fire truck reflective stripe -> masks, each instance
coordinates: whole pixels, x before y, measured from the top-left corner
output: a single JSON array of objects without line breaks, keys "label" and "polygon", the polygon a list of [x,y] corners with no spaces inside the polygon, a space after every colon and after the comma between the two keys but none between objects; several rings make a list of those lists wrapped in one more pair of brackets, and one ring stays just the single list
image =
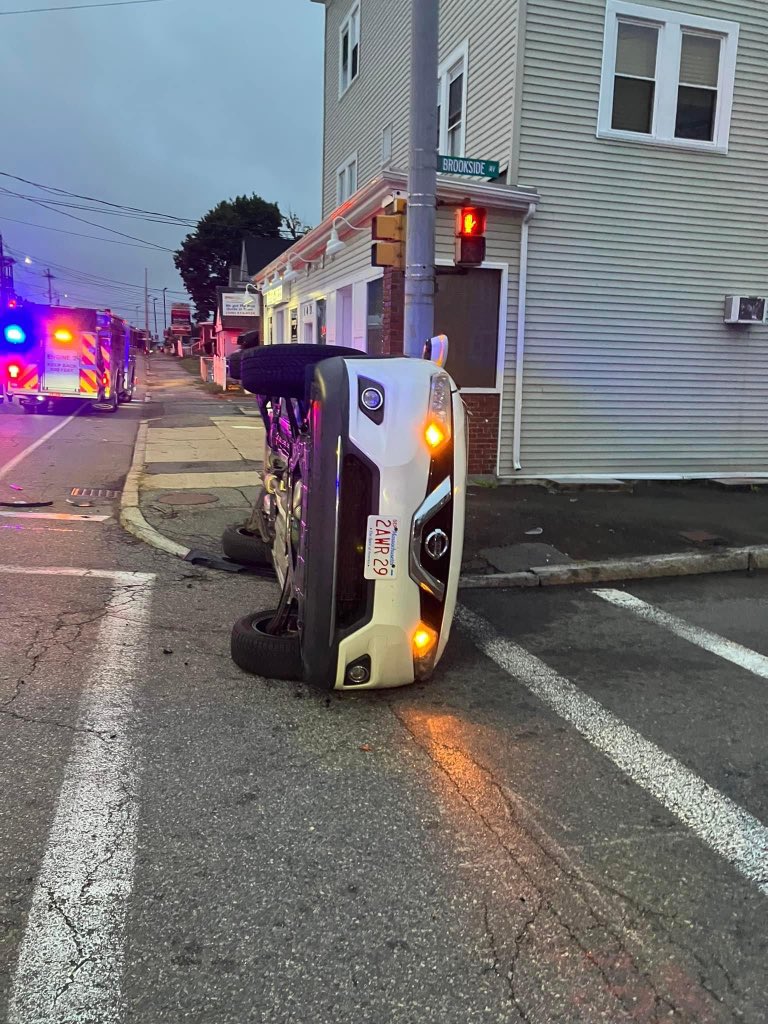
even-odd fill
[{"label": "fire truck reflective stripe", "polygon": [[97,340],[95,335],[87,333],[83,333],[82,338],[83,343],[82,348],[81,364],[85,367],[97,367]]},{"label": "fire truck reflective stripe", "polygon": [[12,387],[20,389],[37,390],[39,387],[39,375],[37,365],[31,365],[24,368],[17,379],[12,382]]},{"label": "fire truck reflective stripe", "polygon": [[98,380],[96,371],[85,369],[80,369],[80,388],[81,392],[90,393],[94,394],[98,392]]}]

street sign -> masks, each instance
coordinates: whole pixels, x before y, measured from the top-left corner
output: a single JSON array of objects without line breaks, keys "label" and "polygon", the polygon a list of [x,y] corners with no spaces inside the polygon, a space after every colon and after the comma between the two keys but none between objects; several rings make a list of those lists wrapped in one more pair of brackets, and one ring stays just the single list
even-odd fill
[{"label": "street sign", "polygon": [[501,164],[497,161],[460,157],[442,156],[441,154],[438,158],[438,173],[488,178],[495,178],[499,176]]},{"label": "street sign", "polygon": [[224,292],[221,297],[221,308],[223,317],[236,316],[260,317],[260,305],[258,293],[248,291]]}]

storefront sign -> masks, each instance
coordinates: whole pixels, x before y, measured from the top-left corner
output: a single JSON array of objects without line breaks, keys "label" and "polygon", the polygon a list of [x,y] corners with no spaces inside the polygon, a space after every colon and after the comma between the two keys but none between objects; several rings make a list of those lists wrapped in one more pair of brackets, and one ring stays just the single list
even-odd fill
[{"label": "storefront sign", "polygon": [[241,317],[258,317],[260,313],[259,295],[251,291],[237,291],[239,292],[222,293],[221,300],[222,317],[236,316]]},{"label": "storefront sign", "polygon": [[265,306],[269,308],[287,301],[288,296],[287,291],[282,284],[279,285],[264,292],[264,298]]},{"label": "storefront sign", "polygon": [[190,335],[192,331],[191,308],[189,303],[172,303],[170,313],[171,331],[175,334],[183,334]]},{"label": "storefront sign", "polygon": [[501,164],[497,161],[459,157],[442,156],[438,157],[438,173],[488,178],[495,178],[499,176]]}]

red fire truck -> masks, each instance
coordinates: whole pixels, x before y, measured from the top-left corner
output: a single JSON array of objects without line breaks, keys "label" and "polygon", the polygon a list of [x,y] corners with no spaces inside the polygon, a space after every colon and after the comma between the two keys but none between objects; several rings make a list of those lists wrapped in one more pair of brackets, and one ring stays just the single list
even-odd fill
[{"label": "red fire truck", "polygon": [[9,317],[4,316],[2,355],[7,394],[10,400],[15,397],[27,413],[50,411],[67,399],[91,403],[97,410],[114,413],[120,402],[131,402],[135,385],[135,355],[131,329],[127,323],[107,310],[55,307],[25,303]]}]

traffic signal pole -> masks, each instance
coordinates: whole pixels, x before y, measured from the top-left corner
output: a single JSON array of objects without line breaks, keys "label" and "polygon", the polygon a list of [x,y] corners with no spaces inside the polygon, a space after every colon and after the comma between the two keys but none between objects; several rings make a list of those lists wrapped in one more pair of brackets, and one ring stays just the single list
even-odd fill
[{"label": "traffic signal pole", "polygon": [[412,0],[410,131],[409,189],[406,256],[404,352],[408,356],[422,358],[426,342],[434,335],[436,195],[437,173],[437,102],[439,11],[439,0]]}]

